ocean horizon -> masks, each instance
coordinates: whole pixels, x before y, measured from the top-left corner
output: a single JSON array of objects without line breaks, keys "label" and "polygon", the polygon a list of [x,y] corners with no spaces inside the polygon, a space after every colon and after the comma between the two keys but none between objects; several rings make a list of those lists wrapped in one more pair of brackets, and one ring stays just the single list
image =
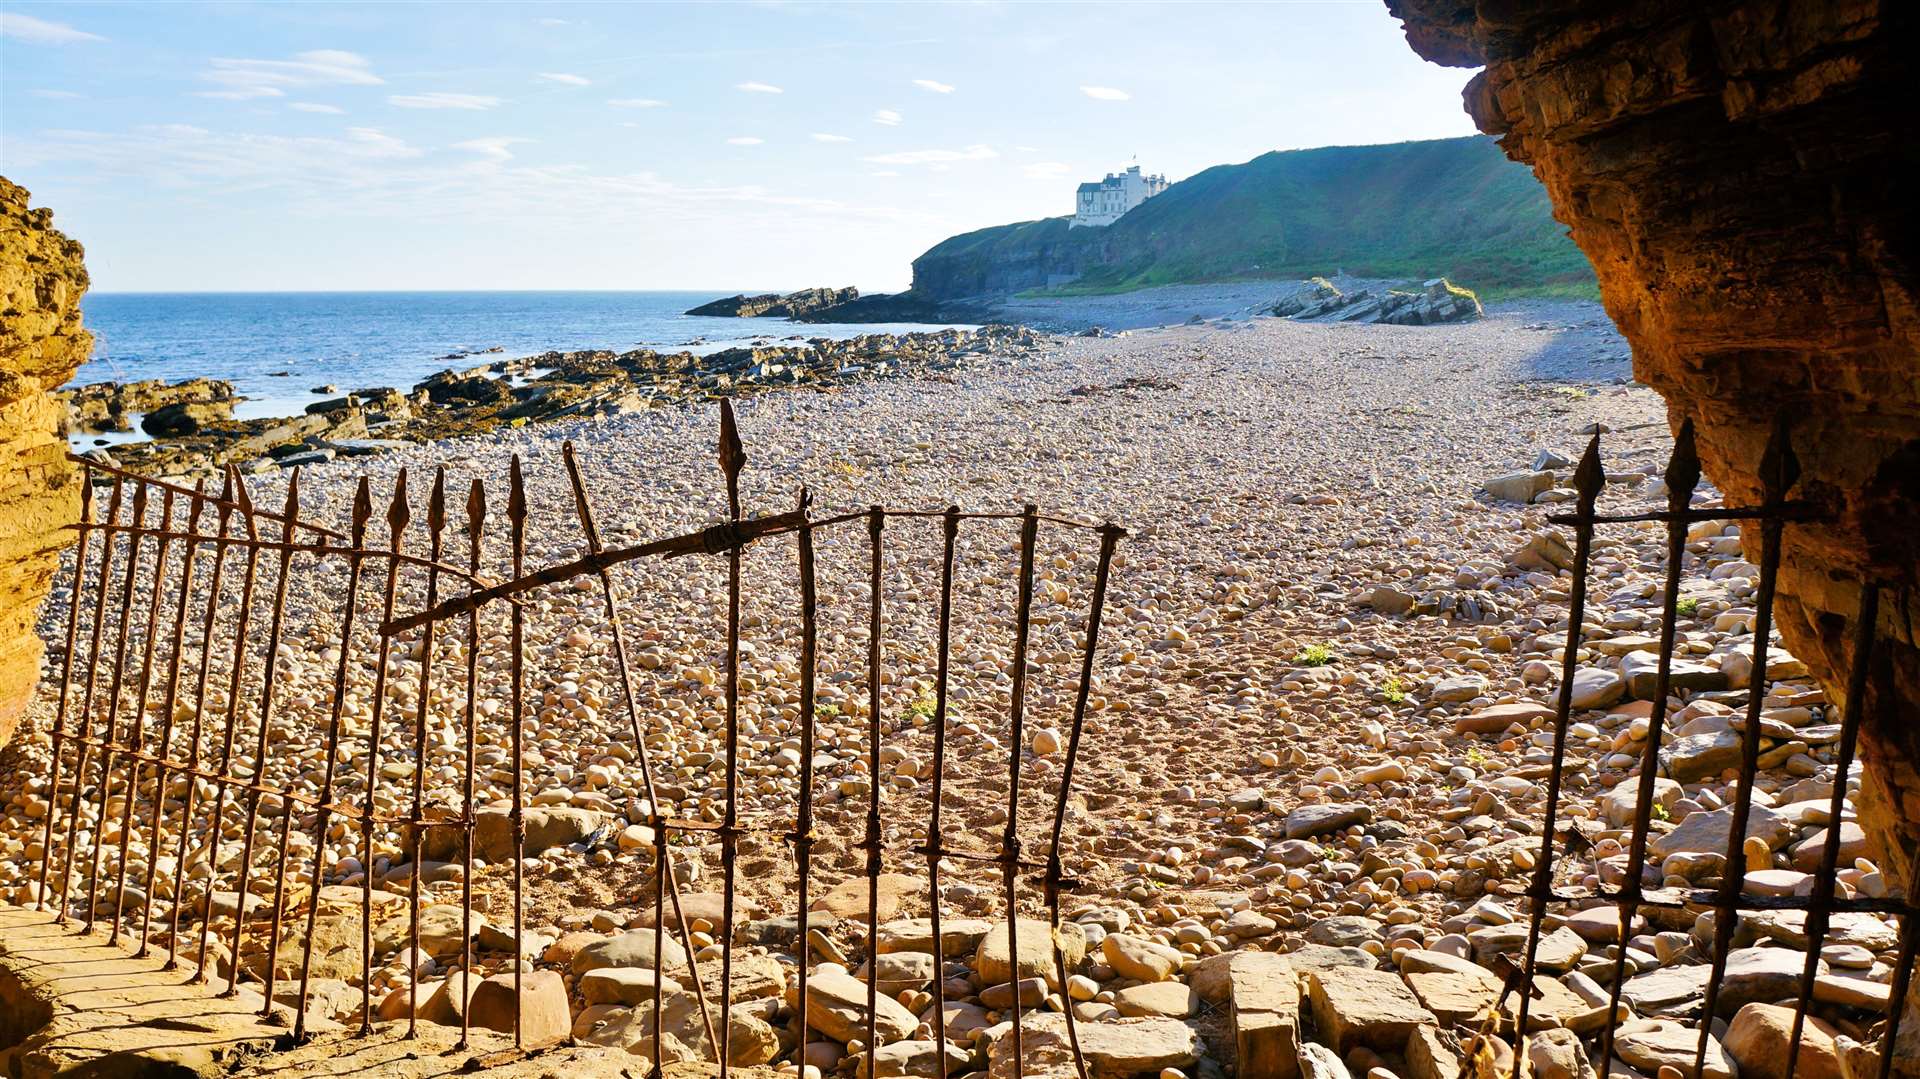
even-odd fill
[{"label": "ocean horizon", "polygon": [[[780,320],[688,316],[684,310],[716,298],[755,290],[619,290],[142,292],[90,292],[82,302],[86,326],[95,336],[94,351],[67,385],[160,378],[169,381],[201,377],[230,381],[244,400],[234,410],[238,418],[290,415],[327,396],[368,387],[409,388],[432,373],[553,351],[654,349],[702,354],[747,344],[929,329],[948,324],[801,324]],[[78,436],[76,445],[92,445],[101,435]]]}]

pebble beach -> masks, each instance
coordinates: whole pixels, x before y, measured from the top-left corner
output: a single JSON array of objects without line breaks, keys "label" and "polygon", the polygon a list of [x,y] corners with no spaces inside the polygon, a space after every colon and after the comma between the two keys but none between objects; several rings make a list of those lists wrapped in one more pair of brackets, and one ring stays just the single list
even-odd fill
[{"label": "pebble beach", "polygon": [[[1086,526],[1041,525],[1021,731],[1011,729],[1018,521],[968,521],[956,548],[941,832],[950,849],[994,854],[1011,810],[1028,856],[1047,849],[1076,699],[1100,523],[1127,529],[1115,557],[1060,852],[1079,889],[1064,900],[1069,984],[1056,984],[1041,922],[1009,953],[998,868],[956,856],[942,866],[945,948],[914,935],[929,909],[923,855],[936,777],[933,725],[942,552],[937,518],[893,517],[882,531],[879,773],[868,706],[869,533],[861,520],[819,534],[819,692],[801,700],[794,540],[755,543],[744,557],[738,770],[734,1056],[741,1065],[789,1061],[804,1037],[808,1071],[851,1070],[865,1027],[863,980],[879,976],[887,1009],[879,1074],[932,1074],[931,985],[944,983],[954,1073],[1013,1074],[1004,1019],[1017,992],[1046,1040],[1050,1013],[1073,1008],[1089,1051],[1111,1073],[1266,1078],[1235,1033],[1237,955],[1283,956],[1302,986],[1296,1068],[1316,1079],[1454,1079],[1499,980],[1490,957],[1512,950],[1541,828],[1570,578],[1554,525],[1590,431],[1602,430],[1609,509],[1661,505],[1670,436],[1659,396],[1632,382],[1627,348],[1596,303],[1517,301],[1466,324],[1411,327],[1228,317],[1099,337],[1044,337],[1037,348],[902,377],[740,399],[747,515],[790,511],[806,487],[817,518],[865,509],[1039,512]],[[655,1021],[693,1058],[703,1037],[685,987],[718,979],[720,848],[709,832],[677,832],[669,844],[690,909],[665,984],[606,973],[652,963],[653,812],[711,822],[726,816],[725,559],[698,555],[626,562],[613,572],[638,712],[628,710],[597,579],[581,576],[527,597],[523,795],[544,845],[525,862],[527,944],[513,954],[508,861],[483,848],[469,880],[455,842],[431,832],[417,864],[399,824],[376,826],[372,851],[339,819],[316,844],[314,814],[294,808],[284,908],[315,917],[332,1021],[357,1015],[361,883],[400,896],[418,879],[432,919],[415,954],[393,915],[379,923],[371,998],[383,1019],[440,999],[470,939],[475,973],[554,971],[570,1036],[648,1054]],[[282,688],[263,731],[258,716],[259,624],[243,647],[236,770],[250,774],[259,738],[272,782],[407,816],[418,758],[428,818],[449,818],[463,799],[467,662],[474,667],[474,803],[497,815],[511,789],[510,624],[502,607],[440,627],[424,712],[418,636],[387,657],[384,701],[375,698],[381,565],[369,560],[351,627],[340,607],[345,559],[296,560],[277,663]],[[1651,885],[1708,882],[1726,870],[1729,740],[1747,694],[1766,694],[1767,744],[1748,844],[1748,885],[1793,895],[1836,828],[1847,890],[1886,893],[1859,828],[1828,813],[1837,718],[1790,655],[1752,669],[1753,577],[1733,525],[1691,533],[1682,652],[1690,675],[1670,714]],[[691,533],[725,518],[714,406],[681,405],[510,429],[301,469],[301,514],[344,532],[358,478],[370,479],[376,543],[401,469],[413,500],[408,549],[424,548],[427,485],[443,466],[452,518],[443,559],[466,564],[469,485],[485,483],[484,577],[507,577],[506,476],[518,456],[531,508],[524,564],[534,570],[586,554],[560,447],[573,443],[607,547]],[[1638,770],[1647,739],[1646,661],[1658,631],[1664,531],[1633,524],[1600,538],[1560,809],[1592,843],[1562,862],[1571,887],[1619,884]],[[1614,907],[1598,902],[1549,914],[1552,1030],[1525,1043],[1537,1070],[1574,1079],[1598,1066],[1579,1039],[1606,1022],[1607,986],[1625,948],[1629,1008],[1611,1075],[1690,1072],[1707,954],[1694,916],[1622,927]],[[156,882],[124,905],[212,911],[211,966],[228,968],[235,913],[271,907],[284,804],[262,799],[250,898],[231,892],[246,833],[234,798],[213,837],[214,784],[200,780],[186,844],[177,837],[190,783],[177,775],[162,800],[170,837],[155,850],[145,825],[129,841],[131,878]],[[1805,923],[1745,919],[1707,1075],[1746,1074],[1786,1039],[1770,1009],[1798,980]],[[1896,941],[1890,921],[1837,916],[1818,985],[1823,1061],[1858,1052],[1886,999]],[[59,652],[40,704],[0,760],[0,896],[35,901]],[[818,829],[811,886],[825,916],[819,942],[796,942],[791,830],[809,718]],[[863,830],[877,784],[887,861],[881,939],[866,941]],[[172,719],[175,754],[205,716],[196,755],[219,755],[212,719],[229,704],[219,676],[202,707],[150,708],[149,731]],[[798,1032],[789,998],[797,962],[816,972],[815,1030]],[[80,829],[80,861],[122,839],[112,813]],[[70,595],[55,592],[42,636],[62,648]],[[281,506],[285,473],[248,479],[256,505]],[[399,578],[397,610],[425,606],[426,574]],[[637,717],[659,803],[648,805],[632,733]],[[1039,888],[1021,880],[1020,916],[1044,919]],[[223,619],[211,665],[224,674],[235,644]],[[332,699],[344,630],[347,692]],[[1009,807],[1009,754],[1016,754],[1021,798]],[[153,814],[146,772],[135,818]]]}]

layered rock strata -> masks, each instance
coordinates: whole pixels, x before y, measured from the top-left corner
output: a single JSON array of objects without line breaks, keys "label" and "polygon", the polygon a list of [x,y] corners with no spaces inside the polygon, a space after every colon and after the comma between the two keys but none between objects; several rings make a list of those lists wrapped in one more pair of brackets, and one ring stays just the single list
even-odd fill
[{"label": "layered rock strata", "polygon": [[91,349],[91,337],[81,326],[80,298],[88,284],[81,246],[53,228],[51,210],[30,208],[29,192],[0,176],[0,568],[0,679],[0,744],[9,739],[38,681],[43,648],[33,626],[57,564],[60,549],[72,536],[63,527],[77,518],[79,486],[73,479],[59,432],[66,409],[50,392],[70,378]]},{"label": "layered rock strata", "polygon": [[[1831,505],[1834,519],[1787,530],[1778,612],[1781,634],[1837,700],[1844,691],[1863,579],[1882,581],[1877,653],[1865,700],[1863,816],[1904,878],[1920,831],[1920,408],[1915,265],[1920,236],[1910,178],[1920,169],[1920,139],[1914,138],[1911,61],[1920,19],[1913,7],[1875,0],[1643,0],[1620,4],[1515,5],[1484,0],[1387,0],[1417,53],[1442,64],[1485,67],[1464,92],[1467,111],[1515,159],[1531,165],[1597,272],[1608,312],[1633,344],[1636,375],[1667,397],[1672,422],[1694,421],[1708,474],[1735,501],[1760,498],[1758,467],[1769,431],[1787,416],[1802,473],[1796,494]],[[1758,528],[1745,537],[1756,561]]]}]

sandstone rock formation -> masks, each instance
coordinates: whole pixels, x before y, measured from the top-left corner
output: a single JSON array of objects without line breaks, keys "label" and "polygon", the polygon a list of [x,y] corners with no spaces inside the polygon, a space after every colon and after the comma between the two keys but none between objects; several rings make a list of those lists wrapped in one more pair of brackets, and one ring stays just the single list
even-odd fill
[{"label": "sandstone rock formation", "polygon": [[1911,101],[1911,58],[1920,25],[1911,6],[1880,0],[1637,0],[1620,4],[1517,5],[1489,0],[1386,0],[1418,53],[1440,64],[1487,67],[1465,90],[1466,111],[1547,185],[1559,218],[1596,266],[1607,310],[1633,344],[1636,375],[1668,398],[1671,421],[1694,420],[1709,476],[1743,503],[1759,498],[1757,467],[1770,427],[1787,413],[1803,473],[1797,494],[1830,502],[1838,519],[1787,531],[1779,608],[1781,635],[1837,699],[1843,690],[1862,578],[1881,579],[1880,652],[1867,695],[1862,751],[1867,767],[1864,815],[1903,879],[1920,832],[1920,647],[1920,319],[1915,280],[1920,230],[1909,179],[1920,165]]},{"label": "sandstone rock formation", "polygon": [[0,744],[9,738],[39,679],[42,646],[33,626],[58,561],[58,552],[71,536],[61,527],[77,518],[79,489],[66,462],[59,430],[66,409],[50,392],[69,378],[91,349],[91,336],[81,328],[80,298],[88,283],[81,246],[53,228],[51,210],[29,208],[29,192],[0,176],[0,565],[6,568],[0,575]]}]

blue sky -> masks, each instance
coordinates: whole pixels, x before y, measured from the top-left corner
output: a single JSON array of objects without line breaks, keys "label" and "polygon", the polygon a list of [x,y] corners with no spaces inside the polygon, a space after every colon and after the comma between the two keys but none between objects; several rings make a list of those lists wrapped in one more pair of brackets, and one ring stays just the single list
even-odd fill
[{"label": "blue sky", "polygon": [[0,3],[0,171],[29,190],[85,248],[97,290],[792,288],[853,283],[868,291],[905,287],[912,257],[954,232],[1070,212],[1073,186],[1132,161],[1174,179],[1271,150],[1472,134],[1458,95],[1470,73],[1421,63],[1379,0],[1345,2],[1210,4],[183,4]]}]

